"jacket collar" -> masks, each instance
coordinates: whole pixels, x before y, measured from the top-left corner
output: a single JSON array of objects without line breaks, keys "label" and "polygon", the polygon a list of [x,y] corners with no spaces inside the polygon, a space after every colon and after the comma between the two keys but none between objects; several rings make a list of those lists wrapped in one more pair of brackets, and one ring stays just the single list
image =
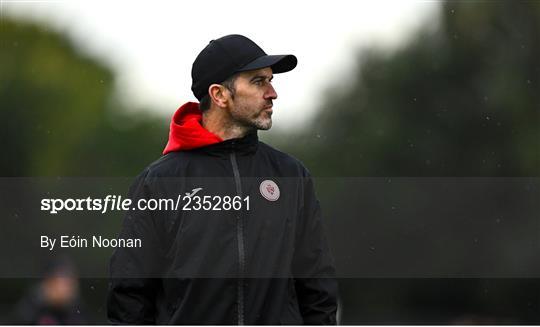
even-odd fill
[{"label": "jacket collar", "polygon": [[227,155],[233,152],[242,155],[249,155],[254,153],[258,150],[259,143],[257,131],[254,131],[244,136],[244,137],[226,140],[221,142],[191,150],[195,152],[203,152],[212,155],[222,156],[223,155]]}]

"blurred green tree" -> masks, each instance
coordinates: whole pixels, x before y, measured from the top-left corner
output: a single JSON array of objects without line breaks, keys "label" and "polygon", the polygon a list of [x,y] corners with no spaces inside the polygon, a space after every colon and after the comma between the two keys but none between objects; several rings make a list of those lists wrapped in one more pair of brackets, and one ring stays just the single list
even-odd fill
[{"label": "blurred green tree", "polygon": [[65,37],[38,26],[2,17],[0,32],[1,47],[0,56],[0,112],[3,159],[0,164],[0,171],[3,176],[129,176],[136,174],[154,158],[158,157],[166,139],[167,124],[164,119],[147,114],[127,114],[121,104],[113,98],[113,74],[109,68],[79,52]]},{"label": "blurred green tree", "polygon": [[314,125],[303,135],[287,136],[288,139],[294,137],[295,142],[287,142],[284,146],[301,157],[317,176],[540,176],[540,65],[540,1],[478,1],[470,2],[452,1],[444,4],[438,30],[423,29],[411,42],[391,54],[374,48],[363,49],[358,53],[359,69],[351,71],[345,79],[354,81],[349,85],[342,85],[338,82],[333,87],[341,90],[328,92],[326,100],[320,107]]}]

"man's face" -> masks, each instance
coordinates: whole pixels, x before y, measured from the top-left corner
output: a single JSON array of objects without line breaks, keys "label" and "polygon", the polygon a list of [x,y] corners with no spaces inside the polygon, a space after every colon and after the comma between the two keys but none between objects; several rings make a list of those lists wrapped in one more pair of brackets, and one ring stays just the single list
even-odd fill
[{"label": "man's face", "polygon": [[271,83],[273,76],[271,67],[261,69],[243,72],[238,75],[235,82],[235,91],[234,99],[231,100],[230,114],[232,119],[235,123],[245,127],[256,129],[267,130],[271,128],[272,124],[272,110],[273,100],[277,98],[277,94],[274,89]]}]

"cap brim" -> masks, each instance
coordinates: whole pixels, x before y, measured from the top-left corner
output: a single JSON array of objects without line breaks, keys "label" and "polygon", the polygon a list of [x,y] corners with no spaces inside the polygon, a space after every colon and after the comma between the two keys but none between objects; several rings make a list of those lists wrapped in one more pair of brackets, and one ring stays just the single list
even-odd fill
[{"label": "cap brim", "polygon": [[274,74],[287,72],[292,70],[296,67],[297,63],[297,58],[293,55],[266,55],[258,58],[249,63],[237,71],[245,71],[271,67]]}]

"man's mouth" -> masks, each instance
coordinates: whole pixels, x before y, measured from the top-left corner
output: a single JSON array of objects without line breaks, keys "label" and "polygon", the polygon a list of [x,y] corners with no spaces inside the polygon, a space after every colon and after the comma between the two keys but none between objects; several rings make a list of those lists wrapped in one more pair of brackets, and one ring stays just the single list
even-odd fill
[{"label": "man's mouth", "polygon": [[270,106],[266,106],[263,108],[263,112],[264,111],[271,113],[273,112],[273,105],[268,105]]}]

